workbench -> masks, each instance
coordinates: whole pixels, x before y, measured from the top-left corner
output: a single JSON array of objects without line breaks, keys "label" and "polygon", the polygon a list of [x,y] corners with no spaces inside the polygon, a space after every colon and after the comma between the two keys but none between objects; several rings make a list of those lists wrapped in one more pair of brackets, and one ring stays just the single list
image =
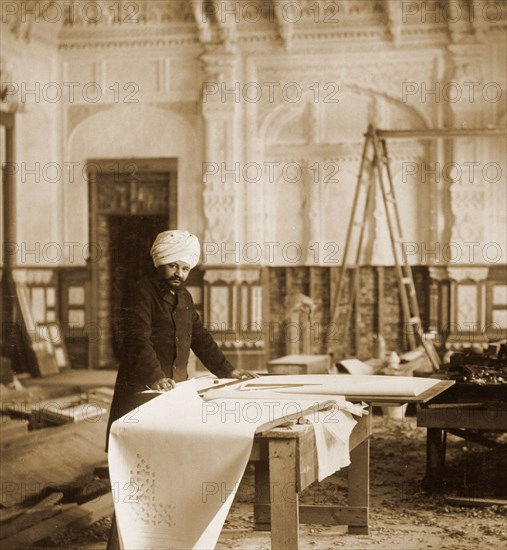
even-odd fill
[{"label": "workbench", "polygon": [[[299,505],[299,494],[318,479],[318,469],[317,450],[313,425],[309,422],[304,424],[294,423],[287,427],[276,427],[255,435],[249,461],[254,463],[255,473],[254,529],[265,531],[271,530],[271,550],[297,550],[299,546],[299,523],[334,525],[347,525],[350,534],[368,534],[369,502],[369,440],[371,433],[371,407],[368,413],[359,418],[351,433],[349,440],[350,464],[348,468],[348,506],[322,505]],[[114,516],[107,550],[119,550],[120,545]]]},{"label": "workbench", "polygon": [[493,448],[501,445],[487,437],[490,432],[507,432],[507,387],[503,385],[494,385],[482,386],[471,384],[456,384],[455,386],[418,407],[417,416],[417,426],[427,427],[427,456],[426,473],[423,483],[426,489],[433,490],[441,489],[445,464],[446,446],[447,433],[473,441],[487,447]]},{"label": "workbench", "polygon": [[271,530],[271,549],[276,550],[299,548],[298,535],[299,523],[334,525],[348,525],[349,534],[368,534],[369,499],[369,438],[371,434],[371,409],[369,414],[361,417],[352,432],[349,440],[351,464],[348,468],[348,507],[328,505],[299,505],[299,494],[307,487],[317,480],[317,453],[312,424],[295,424],[287,428],[275,428],[255,436],[254,443],[250,459],[255,465],[255,490],[254,521],[256,530]]},{"label": "workbench", "polygon": [[[348,477],[348,506],[324,505],[312,506],[299,504],[299,496],[303,490],[318,480],[318,460],[314,429],[313,424],[304,422],[304,412],[297,415],[296,422],[289,425],[266,421],[257,428],[248,460],[255,464],[255,489],[254,518],[255,530],[271,530],[271,541],[273,550],[297,549],[299,542],[299,523],[334,525],[347,525],[349,534],[368,534],[369,502],[369,438],[371,434],[371,406],[370,414],[361,416],[349,435],[350,465],[347,469]],[[384,389],[375,395],[362,394],[372,385],[368,377],[358,377],[357,381],[351,376],[314,375],[301,381],[296,377],[292,379],[291,393],[280,393],[279,399],[294,398],[322,401],[325,395],[340,395],[340,388],[347,395],[346,385],[354,395],[348,395],[346,400],[397,405],[408,402],[423,403],[447,389],[454,381],[437,381],[430,387],[423,383],[421,391],[414,393],[411,378],[406,395],[399,395],[400,389],[395,384],[386,388],[387,377],[378,377],[379,389]],[[211,397],[211,401],[235,398],[248,404],[251,390],[255,399],[264,398],[270,386],[291,380],[284,377],[268,377],[265,391],[262,387],[262,379],[247,383],[256,389],[246,390],[234,388],[236,381],[223,383]],[[310,384],[316,392],[321,381],[340,382],[336,389],[325,384],[327,393],[296,393],[302,382]],[[150,430],[154,430],[153,413],[147,404],[144,413]],[[215,430],[222,429],[220,416],[210,416]],[[184,391],[192,395],[194,409],[196,404],[190,387],[186,388],[181,385],[180,390],[180,400]],[[126,451],[134,453],[136,447],[131,445]],[[111,540],[108,549],[115,548],[115,541]],[[140,430],[139,425],[133,424],[131,429]],[[122,475],[127,479],[130,474],[126,470]],[[199,419],[203,413],[199,404]],[[198,391],[205,393],[209,390],[205,388]],[[116,526],[111,530],[116,536]],[[125,468],[124,464],[119,463],[119,468]],[[243,392],[241,398],[234,395]]]}]

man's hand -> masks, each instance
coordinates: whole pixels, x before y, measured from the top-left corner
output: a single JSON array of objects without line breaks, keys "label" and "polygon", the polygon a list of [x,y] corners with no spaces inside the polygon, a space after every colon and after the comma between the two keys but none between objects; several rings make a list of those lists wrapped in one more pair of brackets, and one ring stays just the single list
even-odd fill
[{"label": "man's hand", "polygon": [[162,378],[157,381],[150,386],[151,389],[158,391],[169,391],[175,388],[175,381],[169,378]]},{"label": "man's hand", "polygon": [[244,369],[234,369],[231,373],[231,377],[234,378],[241,380],[253,379],[258,377],[260,376],[252,372],[243,370]]}]

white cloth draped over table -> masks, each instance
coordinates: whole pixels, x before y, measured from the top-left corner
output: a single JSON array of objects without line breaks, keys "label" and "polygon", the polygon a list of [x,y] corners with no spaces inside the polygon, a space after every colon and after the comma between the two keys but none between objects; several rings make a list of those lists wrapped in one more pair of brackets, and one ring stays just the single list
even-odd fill
[{"label": "white cloth draped over table", "polygon": [[[265,424],[315,405],[320,400],[314,396],[306,400],[304,395],[284,395],[263,392],[262,396],[255,391],[249,392],[251,399],[235,398],[232,393],[227,397],[205,401],[198,395],[194,379],[180,384],[173,390],[163,394],[113,423],[109,443],[109,466],[115,504],[115,511],[122,548],[129,550],[190,548],[208,550],[215,546],[249,459],[256,430]],[[308,417],[315,429],[320,479],[349,464],[349,436],[356,422],[349,411],[360,415],[363,409],[336,396],[336,410],[311,413]],[[321,401],[329,401],[330,397],[325,395]]]}]

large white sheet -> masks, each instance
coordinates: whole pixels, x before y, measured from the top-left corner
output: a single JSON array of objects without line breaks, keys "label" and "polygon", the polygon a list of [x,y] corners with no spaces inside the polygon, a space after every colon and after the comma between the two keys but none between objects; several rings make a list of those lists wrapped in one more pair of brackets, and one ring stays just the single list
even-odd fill
[{"label": "large white sheet", "polygon": [[[265,423],[307,408],[317,402],[314,398],[306,400],[303,396],[277,396],[276,400],[250,399],[217,399],[203,403],[196,390],[195,381],[179,383],[174,390],[163,394],[112,424],[109,446],[109,468],[115,496],[115,511],[122,544],[124,549],[214,549],[250,455],[255,431]],[[336,454],[338,447],[334,446],[334,452],[323,463],[326,472],[335,471],[348,460],[348,436],[355,422],[348,412],[339,412],[348,418],[340,420],[346,428],[339,441],[347,441],[346,447],[342,446],[340,457]],[[317,440],[323,453],[326,448],[331,448],[325,440],[328,430],[325,422],[321,420]]]}]

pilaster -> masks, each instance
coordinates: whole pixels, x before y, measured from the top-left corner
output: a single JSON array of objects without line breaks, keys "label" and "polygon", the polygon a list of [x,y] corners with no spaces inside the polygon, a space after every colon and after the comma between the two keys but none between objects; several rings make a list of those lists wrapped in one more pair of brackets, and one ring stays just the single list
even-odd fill
[{"label": "pilaster", "polygon": [[[216,245],[233,247],[240,238],[239,217],[240,213],[241,173],[239,162],[240,149],[236,137],[236,119],[238,112],[238,102],[239,84],[236,79],[236,70],[237,60],[235,54],[222,49],[218,51],[206,52],[201,58],[204,71],[202,110],[204,121],[204,158],[202,174],[203,180],[204,212],[205,222],[204,241]],[[211,259],[209,263],[217,263],[218,259]]]}]

